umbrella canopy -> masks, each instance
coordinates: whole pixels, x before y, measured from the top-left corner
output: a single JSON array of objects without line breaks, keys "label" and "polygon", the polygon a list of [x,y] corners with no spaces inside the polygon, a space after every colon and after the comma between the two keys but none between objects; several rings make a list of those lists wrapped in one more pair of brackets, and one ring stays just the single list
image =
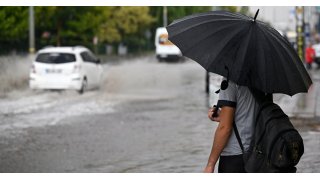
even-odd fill
[{"label": "umbrella canopy", "polygon": [[167,27],[170,41],[179,47],[183,55],[196,61],[208,71],[227,77],[229,72],[229,78],[237,84],[258,89],[266,93],[282,93],[292,95],[302,92],[307,92],[312,82],[301,60],[292,46],[278,31],[263,22],[256,20],[257,12],[255,18],[253,18],[237,13],[233,13],[225,11],[212,11],[209,12],[191,15],[175,21]]}]

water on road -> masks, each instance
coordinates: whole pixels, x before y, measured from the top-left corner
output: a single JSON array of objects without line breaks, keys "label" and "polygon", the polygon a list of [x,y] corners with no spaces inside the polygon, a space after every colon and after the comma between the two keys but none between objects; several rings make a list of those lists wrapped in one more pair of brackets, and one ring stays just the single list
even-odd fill
[{"label": "water on road", "polygon": [[[0,172],[201,172],[205,165],[210,151],[214,131],[217,125],[207,119],[207,108],[216,100],[214,95],[208,97],[205,93],[205,71],[200,65],[188,60],[182,63],[158,63],[152,55],[117,64],[104,64],[104,79],[100,89],[86,92],[82,95],[72,91],[32,91],[27,88],[22,88],[8,92],[0,98]],[[308,127],[300,129],[305,145],[305,153],[298,166],[298,172],[319,172],[320,164],[320,134],[317,129]],[[289,105],[298,104],[299,100],[291,99],[281,100]],[[314,101],[313,103],[318,103],[314,98],[308,98]],[[309,99],[304,102],[310,104]]]}]

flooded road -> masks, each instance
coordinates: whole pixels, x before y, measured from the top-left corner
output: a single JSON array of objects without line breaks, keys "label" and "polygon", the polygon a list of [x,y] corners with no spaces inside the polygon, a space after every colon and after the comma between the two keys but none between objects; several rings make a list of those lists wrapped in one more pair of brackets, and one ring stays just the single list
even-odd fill
[{"label": "flooded road", "polygon": [[[206,164],[212,142],[213,134],[217,124],[209,121],[206,114],[208,108],[215,100],[214,95],[208,98],[205,92],[205,72],[201,66],[189,60],[182,63],[158,63],[152,55],[118,64],[104,64],[104,82],[99,90],[86,92],[82,95],[72,91],[32,91],[26,88],[10,91],[0,97],[0,172],[201,172]],[[298,172],[319,172],[320,166],[320,134],[317,129],[308,127],[300,129],[305,145],[305,152],[298,166]],[[286,107],[290,104],[295,107],[301,102],[301,98],[294,97],[287,100],[281,96],[277,99]],[[316,90],[310,98],[305,98],[305,109],[318,101],[312,97],[317,97]],[[318,89],[318,82],[315,82],[314,89]],[[317,114],[313,110],[307,115]],[[301,128],[305,123],[300,123]]]}]

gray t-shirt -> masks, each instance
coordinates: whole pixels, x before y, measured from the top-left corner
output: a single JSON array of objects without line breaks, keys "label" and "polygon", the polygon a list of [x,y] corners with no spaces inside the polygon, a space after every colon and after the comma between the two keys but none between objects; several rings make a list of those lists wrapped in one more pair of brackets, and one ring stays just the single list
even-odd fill
[{"label": "gray t-shirt", "polygon": [[[258,109],[258,103],[257,103],[248,87],[244,86],[240,86],[229,80],[228,88],[225,90],[221,90],[219,94],[219,99],[218,104],[222,104],[220,105],[225,106],[236,107],[234,119],[242,141],[245,151],[248,150],[252,136],[253,132],[253,121]],[[242,151],[239,144],[237,139],[233,130],[229,140],[226,146],[223,150],[221,154],[223,156],[237,155],[242,154]]]}]

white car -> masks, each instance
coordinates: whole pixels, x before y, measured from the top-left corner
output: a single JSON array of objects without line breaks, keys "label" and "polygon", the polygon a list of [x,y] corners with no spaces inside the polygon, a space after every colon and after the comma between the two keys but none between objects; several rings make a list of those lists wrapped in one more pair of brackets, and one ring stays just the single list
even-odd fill
[{"label": "white car", "polygon": [[78,46],[73,47],[50,47],[42,49],[38,51],[35,59],[33,60],[30,75],[29,85],[31,89],[73,89],[79,91],[79,93],[83,93],[87,89],[91,89],[99,87],[102,74],[102,68],[99,59],[95,57],[91,51],[84,47]]},{"label": "white car", "polygon": [[182,55],[180,49],[171,42],[168,39],[168,33],[165,27],[159,27],[158,29],[157,27],[155,38],[156,56],[159,61],[171,59],[177,59],[177,60],[181,59]]}]

